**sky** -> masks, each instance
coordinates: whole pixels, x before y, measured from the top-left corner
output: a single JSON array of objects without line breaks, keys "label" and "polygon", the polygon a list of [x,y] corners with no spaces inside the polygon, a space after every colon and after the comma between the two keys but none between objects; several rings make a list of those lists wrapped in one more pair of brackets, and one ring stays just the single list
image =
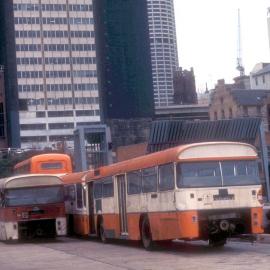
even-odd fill
[{"label": "sky", "polygon": [[240,9],[241,29],[242,58],[246,73],[249,74],[257,62],[270,62],[270,54],[267,23],[267,8],[270,7],[270,0],[174,0],[179,61],[179,65],[185,69],[189,69],[193,66],[196,79],[197,92],[204,92],[207,84],[209,89],[213,88],[218,79],[224,79],[228,83],[233,82],[233,78],[240,74],[236,69],[238,30],[238,8]]}]

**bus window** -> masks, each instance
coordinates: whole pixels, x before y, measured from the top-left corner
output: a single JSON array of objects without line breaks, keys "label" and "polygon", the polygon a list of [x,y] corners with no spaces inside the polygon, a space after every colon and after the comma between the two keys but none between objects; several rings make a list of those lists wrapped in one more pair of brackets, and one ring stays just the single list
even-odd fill
[{"label": "bus window", "polygon": [[64,190],[65,194],[65,200],[70,201],[75,201],[75,187],[72,185],[68,185],[70,186],[65,186]]},{"label": "bus window", "polygon": [[225,161],[221,162],[224,186],[247,185],[256,185],[260,184],[259,174],[258,169],[258,163],[255,161]]},{"label": "bus window", "polygon": [[95,183],[94,186],[94,198],[96,199],[100,199],[102,196],[102,184],[101,182],[99,183]]},{"label": "bus window", "polygon": [[178,187],[213,187],[222,186],[222,182],[219,162],[193,162],[191,163],[178,163],[177,166],[177,183]]},{"label": "bus window", "polygon": [[174,165],[172,162],[171,164],[167,164],[159,166],[159,189],[160,191],[164,191],[171,190],[175,188],[174,177]]},{"label": "bus window", "polygon": [[82,187],[83,203],[83,207],[86,208],[86,192],[85,187]]},{"label": "bus window", "polygon": [[3,207],[4,207],[4,194],[1,190],[0,195],[0,206]]},{"label": "bus window", "polygon": [[76,198],[77,198],[76,200],[77,204],[77,208],[83,208],[83,204],[82,189],[82,184],[76,184]]},{"label": "bus window", "polygon": [[142,187],[142,178],[141,171],[132,171],[134,172],[127,173],[127,179],[128,187],[128,191],[127,191],[129,195],[136,194],[137,194],[141,193]]},{"label": "bus window", "polygon": [[102,191],[103,193],[103,197],[111,197],[115,194],[114,193],[113,187],[114,189],[112,178],[108,178],[108,180],[105,180],[103,183]]},{"label": "bus window", "polygon": [[5,198],[6,206],[19,206],[37,204],[45,204],[58,203],[63,202],[64,199],[63,188],[62,186],[53,186],[51,187],[36,187],[26,188],[10,189],[6,191]]},{"label": "bus window", "polygon": [[63,163],[59,162],[48,162],[44,163],[41,163],[41,169],[46,170],[62,169],[63,169]]},{"label": "bus window", "polygon": [[149,168],[142,170],[143,181],[142,182],[142,192],[145,193],[152,192],[156,192],[157,190],[157,172],[156,167],[151,167],[153,168]]}]

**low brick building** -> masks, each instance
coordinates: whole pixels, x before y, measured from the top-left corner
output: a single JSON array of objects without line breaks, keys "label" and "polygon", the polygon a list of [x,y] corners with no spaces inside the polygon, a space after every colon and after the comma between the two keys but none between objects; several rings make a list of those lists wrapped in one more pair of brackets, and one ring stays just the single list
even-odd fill
[{"label": "low brick building", "polygon": [[259,89],[253,90],[246,90],[238,89],[236,84],[225,84],[225,80],[220,80],[212,93],[211,97],[209,110],[210,120],[230,119],[234,118],[249,117],[258,117],[262,119],[265,127],[265,131],[269,131],[270,117],[270,90]]}]

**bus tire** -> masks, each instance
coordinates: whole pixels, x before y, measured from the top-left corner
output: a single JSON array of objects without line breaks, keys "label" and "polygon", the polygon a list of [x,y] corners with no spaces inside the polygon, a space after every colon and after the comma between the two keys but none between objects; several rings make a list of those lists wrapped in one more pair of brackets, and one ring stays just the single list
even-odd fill
[{"label": "bus tire", "polygon": [[154,241],[152,239],[152,235],[149,221],[147,217],[145,216],[143,219],[141,226],[141,238],[143,246],[146,250],[153,250],[154,246]]},{"label": "bus tire", "polygon": [[101,241],[103,241],[101,242],[105,244],[108,243],[108,238],[107,240],[106,234],[104,229],[103,220],[101,220],[99,226],[99,235]]}]

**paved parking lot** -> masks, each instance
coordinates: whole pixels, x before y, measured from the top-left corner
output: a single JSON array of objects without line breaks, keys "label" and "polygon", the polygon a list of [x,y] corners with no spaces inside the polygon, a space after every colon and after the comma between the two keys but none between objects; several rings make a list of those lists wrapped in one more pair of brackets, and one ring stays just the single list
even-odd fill
[{"label": "paved parking lot", "polygon": [[105,245],[97,241],[72,238],[60,238],[56,240],[39,240],[27,243],[20,243],[10,244],[0,243],[0,270],[38,270],[42,269],[65,270],[74,270],[91,269],[95,270],[104,269],[108,270],[121,269],[143,269],[147,270],[154,269],[187,269],[191,270],[212,269],[253,269],[269,269],[270,265],[270,244],[251,243],[239,242],[230,242],[222,249],[209,248],[205,242],[187,243],[182,242],[160,247],[152,252],[145,251],[139,244],[133,243],[119,242]]}]

